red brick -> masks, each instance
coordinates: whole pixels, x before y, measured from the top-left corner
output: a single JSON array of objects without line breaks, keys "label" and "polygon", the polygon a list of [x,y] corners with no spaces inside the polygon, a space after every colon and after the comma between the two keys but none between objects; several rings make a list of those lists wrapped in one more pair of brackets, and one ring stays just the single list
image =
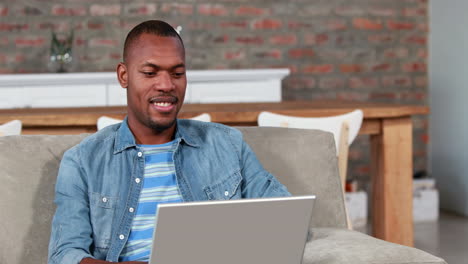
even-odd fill
[{"label": "red brick", "polygon": [[353,20],[353,24],[355,28],[363,30],[381,30],[383,27],[382,23],[380,21],[367,19],[368,18],[354,18]]},{"label": "red brick", "polygon": [[17,63],[21,63],[26,61],[26,56],[23,54],[16,54],[14,60]]},{"label": "red brick", "polygon": [[352,17],[357,16],[361,16],[365,14],[367,12],[358,5],[352,5],[350,6],[343,6],[335,8],[335,12],[337,15],[344,16],[350,16]]},{"label": "red brick", "polygon": [[392,48],[384,50],[383,54],[384,54],[385,57],[390,58],[404,58],[408,57],[409,52],[407,48],[401,47],[399,48]]},{"label": "red brick", "polygon": [[295,48],[297,49],[293,49],[289,50],[289,57],[299,59],[297,58],[310,57],[314,57],[315,53],[313,49],[307,48]]},{"label": "red brick", "polygon": [[339,77],[324,77],[326,78],[321,78],[319,84],[319,88],[324,89],[334,89],[343,88],[345,85],[345,81],[343,78]]},{"label": "red brick", "polygon": [[341,73],[359,73],[364,71],[364,67],[363,65],[355,64],[343,64],[339,66]]},{"label": "red brick", "polygon": [[401,93],[400,94],[400,99],[404,100],[419,101],[423,101],[427,99],[427,94],[424,92],[403,92]]},{"label": "red brick", "polygon": [[414,80],[414,84],[417,88],[418,87],[424,88],[428,86],[428,81],[427,76],[417,76],[419,77],[414,77],[413,82]]},{"label": "red brick", "polygon": [[413,62],[411,63],[407,63],[402,65],[402,70],[405,72],[427,72],[427,67],[426,63],[417,62]]},{"label": "red brick", "polygon": [[430,140],[430,136],[427,134],[422,134],[420,137],[421,140],[426,144],[428,144]]},{"label": "red brick", "polygon": [[0,74],[9,74],[14,73],[12,69],[4,68],[0,68]]},{"label": "red brick", "polygon": [[317,65],[308,65],[303,68],[303,72],[305,73],[320,74],[325,74],[334,72],[334,66],[330,64],[321,64]]},{"label": "red brick", "polygon": [[329,4],[322,5],[318,4],[313,4],[309,5],[301,5],[301,7],[298,14],[309,17],[314,16],[331,16],[333,11],[333,6]]},{"label": "red brick", "polygon": [[282,28],[282,23],[280,20],[274,19],[262,19],[253,22],[253,29],[278,29]]},{"label": "red brick", "polygon": [[88,22],[87,24],[87,28],[91,30],[100,30],[104,29],[104,24],[100,22],[99,23],[93,22]]},{"label": "red brick", "polygon": [[308,34],[304,36],[304,40],[307,45],[322,45],[328,43],[329,39],[329,38],[328,34],[324,33],[320,34]]},{"label": "red brick", "polygon": [[272,50],[266,51],[262,51],[255,53],[255,57],[262,59],[264,58],[281,59],[282,57],[282,53],[280,50],[274,49]]},{"label": "red brick", "polygon": [[270,43],[277,45],[293,45],[297,43],[297,36],[293,34],[288,34],[284,35],[276,35],[271,37],[270,39]]},{"label": "red brick", "polygon": [[382,77],[382,85],[385,87],[406,87],[406,88],[411,86],[411,81],[410,77],[406,76],[386,76]]},{"label": "red brick", "polygon": [[298,30],[305,29],[309,30],[313,28],[313,25],[309,23],[307,23],[300,21],[288,21],[288,28],[292,30]]},{"label": "red brick", "polygon": [[217,4],[203,4],[198,7],[198,13],[202,15],[211,16],[224,16],[228,14],[228,10],[225,6]]},{"label": "red brick", "polygon": [[349,87],[353,89],[360,89],[377,88],[379,83],[377,78],[371,77],[353,77],[349,79]]},{"label": "red brick", "polygon": [[337,92],[336,95],[336,99],[340,100],[357,101],[367,101],[368,99],[368,94],[366,93],[347,92]]},{"label": "red brick", "polygon": [[89,41],[89,46],[92,47],[115,47],[118,45],[118,41],[114,39],[98,38],[94,38]]},{"label": "red brick", "polygon": [[220,23],[220,27],[224,29],[247,29],[247,25],[248,25],[246,21],[225,21]]},{"label": "red brick", "polygon": [[117,60],[121,60],[122,57],[120,56],[123,56],[119,53],[110,53],[109,56],[110,59]]},{"label": "red brick", "polygon": [[326,28],[331,31],[345,30],[348,29],[348,26],[345,20],[329,20],[325,22]]},{"label": "red brick", "polygon": [[427,15],[427,8],[421,8],[419,7],[415,8],[411,7],[413,8],[404,8],[402,11],[402,15],[408,17],[426,17]]},{"label": "red brick", "polygon": [[50,30],[64,32],[64,31],[68,31],[70,30],[70,26],[68,22],[64,21],[59,21],[61,22],[48,22],[40,23],[37,28],[40,30]]},{"label": "red brick", "polygon": [[161,11],[164,13],[178,14],[187,15],[192,15],[194,11],[193,12],[194,9],[192,4],[172,3],[164,3],[163,5],[162,3]]},{"label": "red brick", "polygon": [[424,36],[412,35],[414,36],[409,36],[403,39],[402,38],[402,43],[411,44],[424,45],[424,47],[427,43],[427,38],[428,37]]},{"label": "red brick", "polygon": [[260,45],[264,43],[264,41],[262,37],[258,36],[246,36],[244,37],[238,37],[234,40],[238,43],[243,44],[253,44]]},{"label": "red brick", "polygon": [[82,46],[86,44],[86,40],[85,40],[81,38],[76,38],[75,41],[75,45],[78,46]]},{"label": "red brick", "polygon": [[44,15],[44,12],[40,8],[31,6],[23,6],[25,7],[21,7],[16,10],[16,14],[27,16],[35,16]]},{"label": "red brick", "polygon": [[229,41],[229,35],[221,35],[223,36],[218,36],[214,38],[213,37],[213,42],[216,43],[228,43]]},{"label": "red brick", "polygon": [[237,51],[228,51],[224,53],[224,58],[227,60],[241,60],[245,58],[245,52],[241,50]]},{"label": "red brick", "polygon": [[15,45],[18,47],[37,47],[42,46],[44,45],[46,41],[45,38],[41,37],[19,37],[15,39]]},{"label": "red brick", "polygon": [[284,82],[284,86],[292,90],[304,90],[314,88],[316,87],[316,80],[314,77],[306,76],[291,75],[291,76],[285,79]]},{"label": "red brick", "polygon": [[7,62],[7,56],[4,54],[0,54],[0,63],[4,64],[5,63]]},{"label": "red brick", "polygon": [[8,8],[3,6],[0,6],[0,16],[7,16],[9,12]]},{"label": "red brick", "polygon": [[111,4],[107,5],[93,4],[90,8],[90,14],[93,16],[105,16],[120,15],[121,13],[121,5],[119,4]]},{"label": "red brick", "polygon": [[343,49],[328,49],[326,50],[322,50],[316,55],[318,56],[323,60],[329,61],[330,60],[336,60],[340,61],[344,59],[348,56],[349,52]]},{"label": "red brick", "polygon": [[260,16],[271,13],[269,11],[269,10],[262,8],[255,7],[251,6],[239,6],[235,11],[235,15],[242,16],[246,15],[253,16]]},{"label": "red brick", "polygon": [[393,43],[395,40],[395,35],[389,34],[379,34],[377,35],[372,35],[368,36],[368,40],[370,43],[377,44],[384,44]]},{"label": "red brick", "polygon": [[414,23],[397,21],[388,21],[387,24],[387,28],[391,30],[411,30],[415,28],[415,24]]},{"label": "red brick", "polygon": [[153,15],[156,11],[156,4],[146,3],[134,3],[126,6],[126,14],[129,15]]},{"label": "red brick", "polygon": [[0,40],[0,44],[1,46],[5,46],[9,44],[9,40],[8,37],[1,37]]},{"label": "red brick", "polygon": [[83,16],[87,14],[87,11],[85,7],[83,6],[77,6],[73,7],[64,5],[59,5],[57,4],[52,6],[52,10],[51,11],[52,15],[61,16]]},{"label": "red brick", "polygon": [[388,92],[380,92],[376,93],[371,93],[369,97],[371,100],[374,99],[383,100],[381,99],[393,100],[397,99],[397,95],[396,93]]},{"label": "red brick", "polygon": [[396,11],[395,9],[386,7],[369,7],[368,10],[369,14],[374,16],[383,17],[388,17],[395,16],[397,12]]},{"label": "red brick", "polygon": [[29,25],[27,24],[8,23],[0,23],[0,32],[3,31],[21,31],[29,29]]},{"label": "red brick", "polygon": [[386,72],[391,71],[393,70],[393,66],[391,64],[387,63],[379,63],[381,64],[376,64],[371,66],[371,70],[374,72]]},{"label": "red brick", "polygon": [[427,22],[425,22],[417,24],[416,28],[420,31],[427,32],[429,32],[429,26]]},{"label": "red brick", "polygon": [[208,23],[196,21],[191,21],[189,24],[189,29],[196,30],[213,30],[215,26],[214,23]]}]

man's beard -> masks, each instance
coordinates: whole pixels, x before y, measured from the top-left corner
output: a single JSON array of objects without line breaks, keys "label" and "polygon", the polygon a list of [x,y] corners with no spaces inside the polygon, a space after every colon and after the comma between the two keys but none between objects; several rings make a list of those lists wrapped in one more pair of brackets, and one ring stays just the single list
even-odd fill
[{"label": "man's beard", "polygon": [[164,123],[154,121],[149,117],[146,124],[150,128],[155,132],[158,133],[162,132],[172,127],[176,122],[176,118],[175,118],[169,123],[164,124]]}]

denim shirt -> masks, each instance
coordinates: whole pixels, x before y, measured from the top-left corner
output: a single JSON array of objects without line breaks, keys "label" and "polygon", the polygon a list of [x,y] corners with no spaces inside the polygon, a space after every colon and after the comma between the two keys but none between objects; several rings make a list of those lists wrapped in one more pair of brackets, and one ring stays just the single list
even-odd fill
[{"label": "denim shirt", "polygon": [[[117,262],[129,235],[143,182],[144,164],[144,156],[142,150],[138,147],[125,119],[122,123],[108,127],[86,138],[82,142],[65,152],[59,168],[55,194],[56,212],[53,219],[51,237],[49,245],[49,264],[76,264],[87,257]],[[177,127],[175,137],[177,147],[173,155],[177,183],[184,202],[210,200],[222,200],[248,198],[290,196],[288,190],[262,167],[250,147],[245,143],[239,130],[219,124],[187,120],[177,120]]]}]

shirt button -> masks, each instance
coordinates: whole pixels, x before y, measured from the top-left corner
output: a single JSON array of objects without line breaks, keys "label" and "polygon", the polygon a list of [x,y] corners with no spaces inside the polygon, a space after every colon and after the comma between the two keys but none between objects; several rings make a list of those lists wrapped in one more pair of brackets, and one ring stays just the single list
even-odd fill
[{"label": "shirt button", "polygon": [[228,196],[229,194],[228,190],[227,192],[226,190],[224,193],[225,196]]},{"label": "shirt button", "polygon": [[140,181],[140,178],[136,178],[135,181],[136,183],[140,183],[141,179]]},{"label": "shirt button", "polygon": [[102,200],[102,202],[106,203],[107,202],[107,198],[105,197],[103,197]]},{"label": "shirt button", "polygon": [[129,210],[130,213],[133,213],[134,212],[134,208],[132,207],[130,207]]},{"label": "shirt button", "polygon": [[138,152],[137,155],[138,157],[142,157],[143,156],[142,152]]},{"label": "shirt button", "polygon": [[119,234],[119,239],[122,240],[126,237],[122,234],[120,236]]}]

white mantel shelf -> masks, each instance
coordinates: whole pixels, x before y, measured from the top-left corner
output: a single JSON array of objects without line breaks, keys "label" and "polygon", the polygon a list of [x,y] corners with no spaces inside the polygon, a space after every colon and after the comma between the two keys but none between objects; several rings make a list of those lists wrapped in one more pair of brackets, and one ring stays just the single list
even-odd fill
[{"label": "white mantel shelf", "polygon": [[[126,90],[121,88],[117,80],[116,72],[100,72],[98,73],[73,73],[51,74],[16,74],[0,75],[0,108],[69,107],[104,106],[126,105]],[[289,69],[244,69],[242,70],[193,70],[187,72],[188,83],[186,97],[186,103],[224,103],[247,102],[281,102],[281,80],[290,73]]]}]

